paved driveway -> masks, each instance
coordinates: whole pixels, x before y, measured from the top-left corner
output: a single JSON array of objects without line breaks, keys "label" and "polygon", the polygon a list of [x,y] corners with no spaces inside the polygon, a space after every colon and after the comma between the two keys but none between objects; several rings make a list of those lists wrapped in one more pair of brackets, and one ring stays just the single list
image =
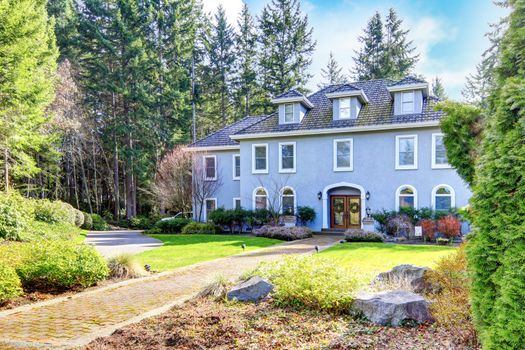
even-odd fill
[{"label": "paved driveway", "polygon": [[141,231],[102,231],[98,232],[90,232],[87,236],[85,242],[94,245],[99,252],[106,257],[111,257],[123,253],[136,254],[148,250],[150,250],[163,245],[162,241],[143,235]]}]

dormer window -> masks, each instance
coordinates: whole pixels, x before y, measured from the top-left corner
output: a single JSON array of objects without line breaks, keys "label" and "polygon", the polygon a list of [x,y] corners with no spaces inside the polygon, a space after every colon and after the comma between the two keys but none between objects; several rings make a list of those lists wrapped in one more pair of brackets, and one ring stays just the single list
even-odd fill
[{"label": "dormer window", "polygon": [[408,92],[402,92],[402,113],[414,113],[414,91],[410,91]]},{"label": "dormer window", "polygon": [[339,101],[339,119],[350,119],[351,115],[351,98],[341,98]]},{"label": "dormer window", "polygon": [[290,103],[291,104],[285,104],[284,123],[293,123],[294,121],[294,105]]}]

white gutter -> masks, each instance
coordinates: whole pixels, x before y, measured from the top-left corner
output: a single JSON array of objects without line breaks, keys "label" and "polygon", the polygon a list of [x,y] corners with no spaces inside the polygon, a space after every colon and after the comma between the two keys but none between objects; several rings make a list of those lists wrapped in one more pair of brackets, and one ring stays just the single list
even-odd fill
[{"label": "white gutter", "polygon": [[195,152],[210,151],[222,151],[235,150],[239,150],[241,146],[237,145],[230,145],[228,146],[216,146],[196,147],[187,147],[186,146],[185,151]]},{"label": "white gutter", "polygon": [[414,90],[424,90],[426,96],[427,96],[429,92],[429,88],[428,83],[419,83],[415,84],[398,85],[387,87],[387,90],[391,93],[403,91]]},{"label": "white gutter", "polygon": [[234,140],[270,138],[294,136],[303,136],[310,135],[329,134],[352,133],[375,131],[382,131],[404,129],[419,128],[434,127],[439,126],[440,121],[430,121],[426,122],[406,123],[374,125],[352,127],[336,128],[312,129],[306,130],[297,130],[285,132],[274,132],[264,133],[246,134],[230,135],[230,138]]}]

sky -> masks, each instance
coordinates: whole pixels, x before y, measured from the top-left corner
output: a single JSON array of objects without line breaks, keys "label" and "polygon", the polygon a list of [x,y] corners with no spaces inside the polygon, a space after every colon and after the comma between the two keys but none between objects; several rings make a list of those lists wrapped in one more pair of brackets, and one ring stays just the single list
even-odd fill
[{"label": "sky", "polygon": [[[429,81],[435,77],[440,77],[444,84],[446,92],[451,99],[462,100],[461,92],[468,74],[475,72],[475,67],[489,43],[484,34],[489,31],[489,24],[496,22],[509,11],[493,4],[491,0],[339,0],[332,1],[314,0],[301,0],[301,10],[308,15],[310,24],[313,28],[313,35],[317,43],[310,71],[313,76],[308,85],[309,90],[315,90],[317,85],[321,80],[321,69],[326,66],[331,51],[345,74],[349,74],[353,61],[354,51],[361,47],[358,38],[370,17],[378,10],[384,17],[392,6],[403,21],[404,28],[410,30],[409,37],[414,43],[419,59],[414,72],[423,75]],[[235,26],[237,18],[242,6],[243,0],[204,0],[204,11],[213,13],[219,4],[223,5],[230,23]],[[246,0],[252,14],[256,17],[270,0]]]}]

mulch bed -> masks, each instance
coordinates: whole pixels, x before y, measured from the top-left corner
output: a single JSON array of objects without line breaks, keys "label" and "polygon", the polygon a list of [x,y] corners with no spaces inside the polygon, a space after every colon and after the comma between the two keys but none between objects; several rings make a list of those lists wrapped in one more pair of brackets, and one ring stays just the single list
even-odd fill
[{"label": "mulch bed", "polygon": [[454,349],[460,350],[477,349],[466,344],[458,344],[457,336],[434,325],[422,325],[415,327],[383,327],[353,320],[346,316],[336,316],[318,312],[276,308],[271,302],[264,302],[257,305],[247,304],[216,302],[209,299],[195,299],[156,317],[150,318],[118,330],[108,337],[98,338],[85,347],[86,350],[121,349],[180,349],[184,350],[195,349],[387,349],[427,349],[431,350]]}]

